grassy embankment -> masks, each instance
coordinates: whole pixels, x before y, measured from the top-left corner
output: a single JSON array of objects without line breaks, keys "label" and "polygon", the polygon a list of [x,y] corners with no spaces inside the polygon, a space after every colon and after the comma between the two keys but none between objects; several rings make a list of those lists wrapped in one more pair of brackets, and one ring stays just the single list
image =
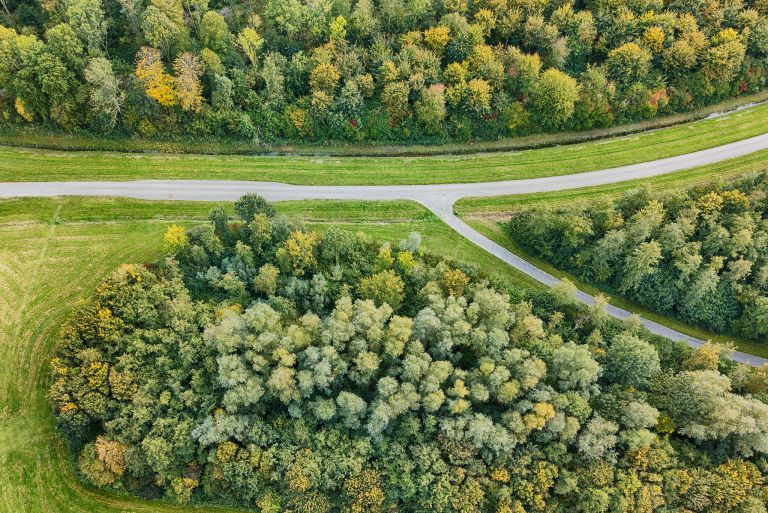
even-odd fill
[{"label": "grassy embankment", "polygon": [[[115,513],[138,512],[223,511],[213,508],[184,508],[105,493],[77,482],[65,444],[54,430],[46,394],[49,382],[48,362],[56,343],[58,330],[70,314],[73,304],[80,298],[87,297],[106,276],[121,263],[151,261],[159,256],[164,231],[171,222],[190,224],[204,221],[211,205],[204,203],[156,202],[116,199],[68,198],[64,199],[25,199],[0,201],[0,355],[0,464],[0,513]],[[320,230],[340,223],[352,230],[360,230],[378,239],[398,241],[412,231],[421,232],[426,250],[477,264],[486,272],[503,274],[511,285],[524,286],[532,284],[525,277],[457,235],[423,207],[411,202],[292,202],[278,205],[281,212],[299,217]]]},{"label": "grassy embankment", "polygon": [[768,129],[768,103],[727,115],[628,136],[577,144],[513,152],[490,153],[467,156],[391,157],[210,156],[204,155],[136,154],[112,152],[71,152],[0,146],[0,181],[130,180],[135,179],[234,179],[276,181],[297,184],[328,185],[462,183],[531,178],[583,172],[664,158],[713,147],[765,133]]},{"label": "grassy embankment", "polygon": [[611,303],[694,337],[722,342],[734,341],[739,350],[768,358],[768,345],[717,334],[681,322],[673,318],[655,313],[624,298],[616,291],[584,282],[571,274],[555,268],[533,252],[520,246],[510,236],[506,224],[513,212],[524,208],[587,205],[593,205],[614,199],[627,191],[640,187],[647,187],[653,191],[679,190],[717,180],[724,180],[752,172],[768,170],[768,150],[740,158],[702,167],[647,179],[628,181],[610,185],[553,192],[484,198],[467,198],[456,203],[454,209],[466,222],[489,238],[551,274],[560,278],[567,277],[581,289],[591,294],[603,292],[611,296]]}]

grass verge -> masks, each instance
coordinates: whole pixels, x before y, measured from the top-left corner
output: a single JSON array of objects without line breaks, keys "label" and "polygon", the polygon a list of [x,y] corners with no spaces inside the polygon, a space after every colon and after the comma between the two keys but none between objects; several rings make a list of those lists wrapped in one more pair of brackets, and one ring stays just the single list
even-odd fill
[{"label": "grass verge", "polygon": [[765,133],[768,129],[768,103],[726,115],[628,136],[584,143],[523,151],[462,156],[410,157],[365,157],[229,156],[137,154],[110,152],[67,152],[0,146],[0,181],[60,181],[162,179],[227,179],[276,181],[295,184],[329,185],[463,183],[533,178],[576,173],[648,161],[710,148]]}]

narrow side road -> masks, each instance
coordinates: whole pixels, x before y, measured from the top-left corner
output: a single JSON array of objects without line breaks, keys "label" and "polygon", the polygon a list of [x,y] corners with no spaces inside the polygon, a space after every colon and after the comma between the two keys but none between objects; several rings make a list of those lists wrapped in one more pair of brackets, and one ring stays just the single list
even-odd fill
[{"label": "narrow side road", "polygon": [[[555,285],[559,280],[488,239],[458,218],[453,211],[453,204],[463,197],[492,196],[553,191],[615,183],[628,180],[651,177],[735,158],[768,148],[768,133],[711,149],[649,162],[584,173],[532,179],[482,183],[396,186],[299,186],[272,182],[183,180],[151,180],[124,182],[0,182],[0,198],[40,196],[116,196],[155,200],[188,200],[233,201],[248,192],[255,192],[272,201],[319,199],[350,200],[413,200],[425,206],[460,234],[495,256],[547,286]],[[704,342],[647,319],[642,319],[643,325],[652,333],[674,340],[683,341],[694,347],[700,347]],[[740,352],[733,352],[733,360],[751,365],[764,365],[767,359]],[[622,319],[632,315],[627,311],[610,305],[607,312],[614,317]],[[581,290],[577,296],[583,303],[592,304],[595,299]]]}]

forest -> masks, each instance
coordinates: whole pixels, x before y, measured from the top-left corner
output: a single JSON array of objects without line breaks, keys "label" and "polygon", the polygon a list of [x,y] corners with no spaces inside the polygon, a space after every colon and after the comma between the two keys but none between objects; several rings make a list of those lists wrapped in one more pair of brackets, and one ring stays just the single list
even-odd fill
[{"label": "forest", "polygon": [[[697,350],[646,333],[635,317],[621,322],[608,318],[602,296],[591,308],[576,302],[574,285],[566,281],[547,291],[514,289],[473,269],[424,253],[417,232],[394,245],[334,227],[319,233],[275,213],[274,207],[255,194],[236,201],[234,218],[222,205],[211,212],[210,222],[189,227],[172,225],[164,235],[164,256],[156,262],[123,265],[82,304],[64,330],[52,367],[51,401],[58,428],[67,436],[79,476],[95,486],[167,501],[232,505],[263,512],[556,512],[765,513],[768,488],[768,369],[740,366],[728,359],[728,348],[708,344]],[[726,189],[661,201],[633,194],[603,220],[651,208],[681,214],[695,208],[702,218],[718,210],[723,227],[737,217],[755,220],[765,176]]]},{"label": "forest", "polygon": [[0,15],[0,126],[9,131],[30,126],[71,133],[156,138],[223,138],[258,141],[434,142],[507,137],[547,131],[593,129],[693,109],[765,87],[768,61],[768,0],[250,0],[3,0]]},{"label": "forest", "polygon": [[534,249],[546,260],[590,282],[603,285],[650,309],[717,332],[762,341],[768,337],[768,174],[763,172],[726,183],[711,183],[660,195],[651,194],[645,189],[634,189],[616,201],[597,205],[523,210],[515,213],[508,226],[512,237],[526,247]]}]

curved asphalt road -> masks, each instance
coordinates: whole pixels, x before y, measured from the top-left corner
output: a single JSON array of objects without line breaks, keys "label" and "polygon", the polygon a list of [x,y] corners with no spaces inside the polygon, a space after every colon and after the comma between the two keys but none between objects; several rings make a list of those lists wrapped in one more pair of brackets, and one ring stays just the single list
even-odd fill
[{"label": "curved asphalt road", "polygon": [[[545,285],[552,286],[559,280],[510,252],[473,229],[455,215],[451,206],[460,198],[478,196],[493,196],[552,191],[614,183],[628,180],[651,177],[735,158],[768,148],[768,133],[755,137],[698,152],[637,164],[590,172],[533,179],[464,184],[369,186],[306,186],[267,182],[244,181],[166,180],[152,180],[121,182],[12,182],[0,183],[0,198],[36,196],[88,195],[93,196],[117,196],[157,200],[234,200],[248,192],[257,192],[271,201],[316,199],[359,200],[388,200],[403,199],[417,201],[429,209],[460,234],[497,257]],[[703,341],[643,318],[642,324],[653,333],[673,340],[684,341],[694,348],[702,345]],[[751,365],[764,365],[767,359],[735,351],[733,360]],[[611,316],[622,319],[632,315],[628,311],[609,305],[608,312]],[[595,298],[579,290],[578,299],[587,304],[592,304]]]}]

